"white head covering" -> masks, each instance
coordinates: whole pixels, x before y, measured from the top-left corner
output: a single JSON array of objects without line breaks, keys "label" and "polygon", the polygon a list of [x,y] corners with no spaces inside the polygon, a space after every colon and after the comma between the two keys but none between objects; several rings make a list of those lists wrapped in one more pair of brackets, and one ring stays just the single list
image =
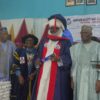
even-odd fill
[{"label": "white head covering", "polygon": [[81,32],[87,32],[92,33],[92,27],[87,25],[83,25],[81,28]]}]

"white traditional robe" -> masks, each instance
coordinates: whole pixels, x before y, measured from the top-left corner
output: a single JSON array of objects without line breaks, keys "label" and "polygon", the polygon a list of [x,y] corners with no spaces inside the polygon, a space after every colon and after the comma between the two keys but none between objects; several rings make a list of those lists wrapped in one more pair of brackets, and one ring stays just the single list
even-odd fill
[{"label": "white traditional robe", "polygon": [[[75,45],[74,45],[70,48],[72,60],[72,72],[71,74],[73,78],[74,82],[74,100],[100,100],[100,94],[97,94],[95,89],[96,85],[97,75],[97,70],[95,65],[98,63],[100,63],[100,44],[96,42],[92,41],[91,42],[87,44],[79,43]],[[98,79],[100,79],[100,76],[99,74]],[[97,61],[99,62],[96,62]],[[100,74],[100,71],[99,73]]]}]

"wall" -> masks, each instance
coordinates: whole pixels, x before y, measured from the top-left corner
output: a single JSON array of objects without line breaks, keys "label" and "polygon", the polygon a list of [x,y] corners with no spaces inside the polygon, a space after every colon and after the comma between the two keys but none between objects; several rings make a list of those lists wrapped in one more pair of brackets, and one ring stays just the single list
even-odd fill
[{"label": "wall", "polygon": [[65,16],[79,15],[94,14],[100,14],[100,0],[97,0],[97,5],[90,6],[82,5],[78,6],[66,7],[65,4],[65,0],[0,0],[0,19],[7,19],[22,18],[46,18],[51,15],[55,13],[60,13]]}]

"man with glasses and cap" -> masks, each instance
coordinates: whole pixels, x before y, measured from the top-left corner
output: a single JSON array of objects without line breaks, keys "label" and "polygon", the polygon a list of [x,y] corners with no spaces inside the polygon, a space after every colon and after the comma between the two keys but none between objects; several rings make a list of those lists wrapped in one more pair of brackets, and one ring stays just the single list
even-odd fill
[{"label": "man with glasses and cap", "polygon": [[[16,48],[14,44],[14,43],[9,40],[8,39],[8,32],[6,27],[0,27],[0,94],[1,92],[0,96],[1,100],[6,99],[4,100],[9,100],[10,96],[10,91],[11,85],[9,76],[10,72],[10,68],[12,64],[13,60],[13,54]],[[5,88],[3,88],[4,85]]]},{"label": "man with glasses and cap", "polygon": [[98,66],[100,63],[100,43],[97,42],[92,40],[92,27],[87,25],[83,25],[81,28],[81,33],[80,31],[81,36],[81,40],[83,40],[79,43],[76,43],[78,44],[72,46],[70,50],[71,50],[72,64],[72,71],[71,75],[72,79],[72,87],[74,91],[74,100],[100,100],[100,68]]},{"label": "man with glasses and cap", "polygon": [[24,47],[22,48],[15,49],[17,50],[14,52],[14,60],[12,68],[15,71],[16,75],[16,81],[14,87],[14,88],[16,92],[16,100],[31,100],[31,97],[32,87],[34,83],[34,79],[33,79],[34,77],[35,67],[33,62],[35,53],[36,53],[36,51],[35,44],[36,46],[38,42],[38,38],[35,36],[31,34],[29,34],[27,35],[22,38],[22,43],[23,41]]},{"label": "man with glasses and cap", "polygon": [[0,30],[0,42],[1,40],[0,47],[0,77],[2,77],[8,79],[9,79],[9,70],[11,66],[12,62],[12,58],[13,52],[14,52],[16,48],[14,44],[14,43],[9,40],[8,39],[8,32],[6,27],[1,27]]},{"label": "man with glasses and cap", "polygon": [[47,38],[43,39],[39,45],[37,55],[36,64],[38,68],[39,66],[39,73],[37,79],[36,86],[33,91],[33,93],[32,100],[70,100],[70,76],[71,62],[70,51],[69,49],[71,44],[68,38],[64,37],[63,36],[64,33],[67,27],[66,24],[66,19],[60,14],[56,14],[51,16],[48,18],[48,26],[49,24]]}]

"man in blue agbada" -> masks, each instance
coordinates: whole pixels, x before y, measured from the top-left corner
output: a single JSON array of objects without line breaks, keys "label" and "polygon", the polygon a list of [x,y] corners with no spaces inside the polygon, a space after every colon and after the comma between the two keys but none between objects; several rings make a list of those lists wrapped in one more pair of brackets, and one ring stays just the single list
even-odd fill
[{"label": "man in blue agbada", "polygon": [[14,43],[9,40],[8,39],[8,31],[6,27],[1,27],[0,30],[0,79],[3,79],[1,78],[8,80],[9,80],[9,72],[13,59],[13,54],[16,48]]},{"label": "man in blue agbada", "polygon": [[15,50],[16,47],[15,47],[14,43],[9,40],[8,39],[8,31],[6,27],[0,27],[0,99],[3,100],[1,99],[9,100],[10,98],[10,94],[11,84],[9,75],[9,71],[13,61],[13,54]]},{"label": "man in blue agbada", "polygon": [[48,22],[49,26],[48,29],[48,33],[47,38],[42,39],[41,43],[39,44],[38,51],[36,57],[36,65],[39,66],[39,72],[38,74],[35,88],[32,89],[34,89],[33,92],[32,100],[70,100],[70,76],[71,62],[70,51],[69,49],[71,44],[69,40],[65,37],[63,37],[63,34],[66,29],[66,22],[65,18],[61,15],[60,14],[56,14],[54,15],[53,15],[48,18]]},{"label": "man in blue agbada", "polygon": [[38,38],[35,36],[31,34],[29,34],[27,35],[22,38],[22,42],[24,43],[24,48],[20,48],[16,49],[15,53],[14,54],[14,60],[13,64],[12,69],[15,70],[16,78],[14,88],[16,92],[16,100],[30,100],[31,98],[32,87],[34,83],[34,77],[35,67],[33,62],[35,53],[36,53],[35,45],[38,43]]}]

